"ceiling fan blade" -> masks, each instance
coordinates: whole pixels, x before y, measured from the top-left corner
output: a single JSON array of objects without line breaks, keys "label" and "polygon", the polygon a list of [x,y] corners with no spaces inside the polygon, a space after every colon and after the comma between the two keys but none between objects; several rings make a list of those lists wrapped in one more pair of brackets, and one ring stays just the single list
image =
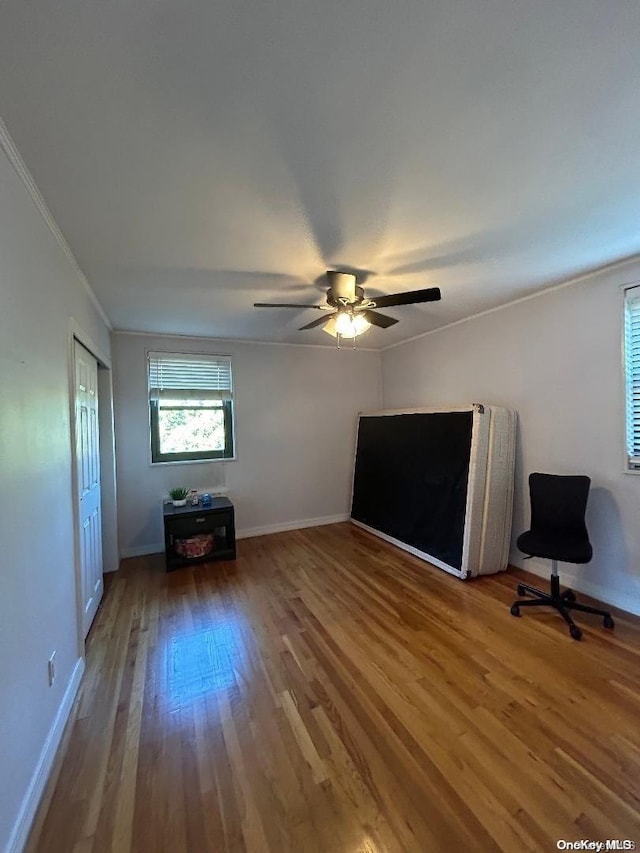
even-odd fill
[{"label": "ceiling fan blade", "polygon": [[318,318],[303,326],[298,330],[305,330],[314,328],[324,323],[334,316],[338,312],[333,312],[332,314],[323,316]]},{"label": "ceiling fan blade", "polygon": [[437,301],[441,300],[441,293],[439,288],[435,287],[426,289],[406,292],[371,298],[376,308],[381,307],[388,307]]},{"label": "ceiling fan blade", "polygon": [[387,328],[397,323],[397,319],[391,317],[369,309],[357,312],[362,316],[372,325],[382,328]]},{"label": "ceiling fan blade", "polygon": [[268,308],[285,308],[308,309],[326,310],[326,307],[321,305],[298,304],[288,303],[254,303],[253,307]]}]

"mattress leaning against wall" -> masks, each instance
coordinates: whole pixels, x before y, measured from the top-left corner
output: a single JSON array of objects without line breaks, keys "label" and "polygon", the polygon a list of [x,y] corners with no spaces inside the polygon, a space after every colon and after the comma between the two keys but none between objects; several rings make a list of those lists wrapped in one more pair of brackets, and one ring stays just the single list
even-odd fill
[{"label": "mattress leaning against wall", "polygon": [[452,407],[397,410],[362,413],[359,418],[353,481],[351,520],[356,524],[460,578],[466,578],[503,571],[507,567],[510,542],[515,452],[516,412],[500,407],[473,403]]}]

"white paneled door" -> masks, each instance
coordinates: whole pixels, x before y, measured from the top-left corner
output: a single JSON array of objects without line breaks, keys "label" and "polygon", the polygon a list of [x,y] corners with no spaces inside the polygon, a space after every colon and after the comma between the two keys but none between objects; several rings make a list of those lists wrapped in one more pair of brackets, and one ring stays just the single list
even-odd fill
[{"label": "white paneled door", "polygon": [[81,590],[83,613],[83,632],[86,637],[100,602],[103,591],[99,446],[98,417],[98,397],[97,384],[98,366],[95,357],[77,341],[75,341],[75,424],[79,511],[79,550],[81,577]]}]

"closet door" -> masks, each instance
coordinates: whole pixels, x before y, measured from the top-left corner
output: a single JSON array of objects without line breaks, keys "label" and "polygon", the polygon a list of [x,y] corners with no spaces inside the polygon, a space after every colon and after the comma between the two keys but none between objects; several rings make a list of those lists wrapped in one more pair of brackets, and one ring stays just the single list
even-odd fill
[{"label": "closet door", "polygon": [[76,340],[75,345],[75,424],[78,489],[78,504],[80,540],[81,589],[83,610],[83,631],[85,638],[95,616],[103,592],[103,568],[102,563],[100,474],[98,419],[97,359]]}]

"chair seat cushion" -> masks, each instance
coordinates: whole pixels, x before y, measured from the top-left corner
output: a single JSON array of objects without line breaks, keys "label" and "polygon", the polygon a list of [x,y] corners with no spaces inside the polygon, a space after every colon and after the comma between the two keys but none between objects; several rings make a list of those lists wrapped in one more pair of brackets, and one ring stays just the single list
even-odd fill
[{"label": "chair seat cushion", "polygon": [[543,534],[530,530],[520,535],[517,540],[517,547],[523,552],[528,555],[566,562],[575,563],[586,563],[590,561],[593,553],[591,544],[585,536],[572,534],[568,534],[564,531],[553,532],[547,531]]}]

